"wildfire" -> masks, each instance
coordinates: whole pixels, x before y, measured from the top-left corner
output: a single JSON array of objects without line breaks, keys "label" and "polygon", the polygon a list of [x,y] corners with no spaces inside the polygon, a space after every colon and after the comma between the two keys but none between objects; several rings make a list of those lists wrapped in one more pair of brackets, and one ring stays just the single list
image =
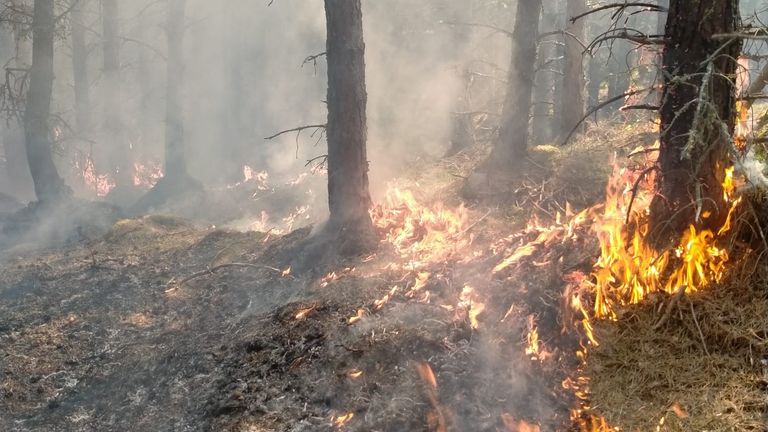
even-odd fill
[{"label": "wildfire", "polygon": [[347,377],[351,379],[356,379],[362,376],[363,374],[363,372],[361,370],[357,369],[351,369],[353,370],[349,370],[346,374]]},{"label": "wildfire", "polygon": [[384,236],[386,242],[392,244],[397,252],[404,258],[409,260],[409,264],[412,269],[418,268],[427,263],[444,261],[460,249],[468,244],[468,240],[461,238],[468,225],[468,211],[462,206],[454,210],[445,208],[441,203],[437,203],[431,208],[420,203],[410,191],[391,188],[387,193],[384,203],[374,206],[370,213],[375,226]]},{"label": "wildfire", "polygon": [[541,430],[540,426],[538,425],[531,424],[523,420],[515,420],[514,417],[507,413],[501,414],[501,419],[508,432],[540,432]]},{"label": "wildfire", "polygon": [[350,412],[342,415],[332,417],[331,420],[332,423],[335,427],[340,428],[344,426],[354,417],[354,413]]},{"label": "wildfire", "polygon": [[83,180],[87,188],[96,194],[96,196],[102,198],[108,195],[116,185],[114,179],[110,176],[106,174],[98,174],[96,170],[94,162],[91,157],[86,157],[82,165],[83,166],[78,166],[82,171]]},{"label": "wildfire", "polygon": [[[707,230],[699,230],[692,223],[686,231],[678,246],[670,251],[658,252],[647,244],[649,227],[647,223],[648,209],[652,198],[650,180],[645,180],[645,187],[638,189],[633,201],[634,183],[638,180],[626,170],[618,170],[610,181],[603,213],[597,216],[593,228],[600,242],[601,254],[594,268],[595,316],[599,318],[615,318],[616,305],[635,304],[644,299],[649,293],[663,291],[672,294],[683,287],[687,293],[694,292],[709,283],[719,281],[729,257],[727,251],[716,243],[718,238],[730,231],[733,213],[741,198],[734,198],[735,189],[732,168],[726,170],[725,180],[723,185],[726,201],[730,206],[726,220],[717,233]],[[632,214],[626,216],[632,202]]]},{"label": "wildfire", "polygon": [[457,316],[465,316],[469,319],[470,325],[472,329],[478,329],[479,325],[478,316],[484,311],[485,307],[484,303],[477,301],[477,294],[471,286],[465,285],[460,295],[457,310]]},{"label": "wildfire", "polygon": [[299,321],[303,320],[316,309],[316,306],[312,306],[300,309],[295,315],[295,320]]},{"label": "wildfire", "polygon": [[133,182],[134,186],[144,189],[151,189],[164,175],[162,167],[160,163],[151,162],[143,163],[136,162],[134,165]]}]

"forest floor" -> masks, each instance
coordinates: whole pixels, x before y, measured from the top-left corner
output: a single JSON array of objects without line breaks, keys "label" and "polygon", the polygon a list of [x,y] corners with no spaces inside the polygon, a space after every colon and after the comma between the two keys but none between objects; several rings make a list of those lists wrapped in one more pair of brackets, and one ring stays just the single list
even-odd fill
[{"label": "forest floor", "polygon": [[[462,187],[483,153],[463,153],[395,182],[398,189],[413,191],[423,210],[401,207],[396,216],[437,217],[437,224],[420,221],[420,238],[404,244],[385,239],[372,256],[323,263],[323,267],[296,273],[311,227],[281,234],[227,230],[163,215],[120,220],[100,234],[81,233],[62,246],[40,250],[14,247],[3,252],[0,290],[0,431],[177,431],[192,430],[265,431],[514,431],[535,425],[544,431],[571,429],[571,411],[579,402],[562,381],[582,373],[592,378],[592,408],[622,430],[652,431],[664,417],[667,431],[763,430],[767,399],[763,366],[768,332],[768,297],[763,279],[753,276],[768,268],[760,259],[745,260],[735,295],[716,290],[711,301],[694,298],[697,325],[681,314],[658,332],[638,324],[657,321],[663,298],[623,315],[618,322],[598,322],[595,330],[602,344],[589,352],[593,360],[584,372],[575,354],[584,341],[563,331],[563,298],[574,274],[589,274],[600,248],[586,226],[556,221],[556,215],[591,206],[601,201],[612,157],[648,144],[648,130],[606,130],[567,151],[542,146],[517,170],[514,184],[490,200]],[[523,245],[533,245],[533,251],[506,267],[499,266]],[[532,329],[536,329],[542,348],[531,350]],[[446,228],[455,217],[463,221],[455,231]],[[674,377],[682,368],[686,381],[683,386]],[[652,366],[657,362],[668,368],[662,373]],[[622,142],[621,147],[597,143]],[[536,241],[546,230],[547,240]]]}]

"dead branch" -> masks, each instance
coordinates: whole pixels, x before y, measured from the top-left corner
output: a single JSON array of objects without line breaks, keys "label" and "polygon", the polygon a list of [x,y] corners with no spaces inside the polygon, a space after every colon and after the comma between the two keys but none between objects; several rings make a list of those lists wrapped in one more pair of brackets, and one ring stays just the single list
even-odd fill
[{"label": "dead branch", "polygon": [[688,300],[693,320],[698,332],[704,350],[708,357],[710,356],[705,339],[697,318],[692,300],[689,297]]},{"label": "dead branch", "polygon": [[768,29],[764,28],[754,28],[750,29],[744,29],[740,32],[728,33],[724,33],[712,35],[712,39],[718,40],[723,39],[737,39],[760,40],[768,40]]},{"label": "dead branch", "polygon": [[615,102],[627,97],[632,96],[649,90],[652,88],[643,88],[629,91],[609,99],[588,110],[582,118],[573,128],[565,138],[561,144],[561,146],[565,146],[572,137],[580,127],[583,123],[586,120],[592,115],[601,109]]},{"label": "dead branch", "polygon": [[580,45],[583,47],[584,51],[588,51],[587,45],[582,41],[575,35],[570,32],[562,30],[555,30],[557,31],[552,31],[540,34],[538,38],[539,41],[547,37],[555,35],[561,35],[569,37],[576,41]]},{"label": "dead branch", "polygon": [[323,52],[316,54],[307,56],[303,61],[301,67],[309,63],[312,63],[315,70],[315,74],[317,71],[317,61],[318,59],[327,55],[327,52]]},{"label": "dead branch", "polygon": [[[225,264],[222,264],[193,274],[183,279],[178,284],[178,288],[191,281],[208,275],[211,275],[220,270],[228,268],[253,268],[267,270],[282,274],[282,270],[272,267],[258,264],[242,263],[229,263]],[[169,282],[169,286],[173,283]]]},{"label": "dead branch", "polygon": [[638,177],[634,184],[632,190],[632,194],[628,206],[626,216],[625,225],[629,225],[630,221],[631,213],[634,202],[638,192],[640,184],[645,177],[651,172],[656,170],[657,168],[655,165],[645,169]]},{"label": "dead branch", "polygon": [[316,125],[311,125],[303,126],[282,131],[279,132],[271,136],[265,138],[265,140],[271,140],[288,133],[297,132],[299,133],[305,130],[312,129],[318,130],[321,129],[326,129],[326,124],[318,124]]},{"label": "dead branch", "polygon": [[[664,45],[666,42],[664,38],[657,35],[647,35],[637,30],[624,28],[625,29],[613,29],[606,32],[599,36],[591,42],[587,48],[587,51],[591,51],[604,42],[620,39],[631,41],[639,45]],[[633,34],[629,32],[629,31],[636,32]]]},{"label": "dead branch", "polygon": [[619,109],[621,111],[638,110],[642,110],[657,111],[661,109],[661,107],[657,105],[645,104],[640,104],[636,105],[632,105],[624,106]]},{"label": "dead branch", "polygon": [[619,9],[612,15],[615,17],[624,10],[630,7],[642,7],[655,12],[668,12],[668,9],[653,3],[641,3],[634,2],[630,3],[615,3],[602,6],[595,8],[583,13],[569,19],[573,23],[578,20],[585,17],[598,12],[610,9]]},{"label": "dead branch", "polygon": [[677,305],[684,295],[687,287],[686,285],[681,285],[677,290],[672,298],[667,305],[664,313],[661,319],[653,326],[653,330],[657,330],[663,326],[670,318],[675,305]]}]

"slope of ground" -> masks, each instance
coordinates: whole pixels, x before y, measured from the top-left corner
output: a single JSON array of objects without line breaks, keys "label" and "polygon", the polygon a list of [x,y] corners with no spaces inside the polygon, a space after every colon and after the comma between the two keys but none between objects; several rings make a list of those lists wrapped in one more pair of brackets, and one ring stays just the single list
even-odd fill
[{"label": "slope of ground", "polygon": [[[387,195],[388,204],[374,211],[384,240],[376,254],[349,260],[324,260],[321,268],[299,274],[290,268],[302,260],[309,227],[284,235],[236,232],[199,226],[170,217],[153,216],[118,222],[103,236],[71,242],[68,246],[43,252],[6,252],[0,281],[0,429],[13,431],[196,430],[265,431],[472,431],[569,430],[577,397],[562,383],[580,368],[576,352],[586,341],[575,332],[567,301],[575,277],[589,274],[599,249],[586,220],[572,217],[568,196],[581,208],[601,200],[612,154],[628,154],[647,142],[648,131],[612,129],[566,150],[551,147],[535,148],[529,161],[519,168],[514,186],[468,203],[457,194],[483,153],[465,153],[420,170],[420,175],[396,181],[392,189],[416,193]],[[662,297],[621,316],[619,322],[597,322],[595,331],[602,345],[592,350],[584,375],[589,378],[594,410],[625,430],[654,430],[664,413],[676,413],[661,430],[758,430],[765,403],[761,365],[766,327],[759,288],[723,299],[721,290],[708,301],[692,298],[697,324],[688,317],[688,299],[658,332],[637,325],[657,321],[669,299]],[[742,402],[726,407],[729,393],[743,395]],[[697,421],[709,413],[719,413],[719,423]],[[753,428],[715,428],[730,421]],[[718,375],[713,380],[695,372],[700,367]],[[622,142],[618,148],[596,142]],[[762,287],[759,277],[749,287]]]}]

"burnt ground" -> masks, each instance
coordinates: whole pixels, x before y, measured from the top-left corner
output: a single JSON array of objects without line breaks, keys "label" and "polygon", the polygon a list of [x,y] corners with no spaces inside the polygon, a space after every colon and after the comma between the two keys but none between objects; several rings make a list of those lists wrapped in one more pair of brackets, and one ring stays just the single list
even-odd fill
[{"label": "burnt ground", "polygon": [[[539,425],[542,431],[571,431],[570,409],[576,405],[572,391],[562,387],[563,380],[574,376],[580,364],[574,354],[585,341],[573,329],[581,318],[570,313],[565,302],[579,278],[590,272],[598,247],[587,223],[557,223],[547,218],[563,208],[563,196],[578,196],[585,204],[601,199],[594,186],[606,181],[598,176],[579,182],[572,180],[597,156],[577,148],[582,158],[565,156],[555,175],[541,169],[547,158],[532,161],[531,173],[508,196],[505,206],[489,206],[480,201],[470,205],[466,228],[445,238],[439,254],[411,258],[384,241],[374,255],[344,260],[324,257],[323,266],[299,275],[285,270],[302,260],[311,227],[283,235],[230,231],[162,215],[120,220],[104,234],[81,233],[55,249],[14,248],[3,251],[0,286],[0,431],[221,430],[232,431],[516,431],[519,420]],[[402,181],[400,187],[431,191],[424,203],[445,202],[450,209],[458,208],[461,178],[471,171],[472,157],[460,156],[425,174],[419,183]],[[529,246],[531,251],[500,271],[493,270],[502,260]],[[535,353],[527,352],[529,332],[535,324],[542,347]],[[484,306],[473,329],[473,312]],[[540,223],[525,226],[534,214],[540,218]]]},{"label": "burnt ground", "polygon": [[[469,226],[444,242],[445,252],[409,269],[409,259],[384,242],[376,255],[348,260],[326,260],[325,268],[299,275],[283,273],[301,258],[310,227],[282,236],[254,232],[244,233],[196,225],[177,218],[158,216],[119,220],[102,235],[104,223],[117,215],[99,218],[99,230],[84,232],[81,226],[56,249],[16,247],[4,251],[0,284],[0,429],[12,431],[196,430],[291,431],[313,430],[390,431],[416,430],[483,431],[507,430],[513,419],[542,424],[543,430],[565,429],[572,400],[560,384],[566,375],[561,365],[572,357],[573,345],[552,353],[549,365],[525,354],[530,315],[536,317],[543,339],[561,334],[557,316],[563,267],[576,265],[561,252],[551,265],[530,262],[500,276],[491,271],[516,246],[537,236],[536,231],[515,233],[536,209],[497,209],[478,206],[469,212]],[[457,177],[444,173],[430,177],[436,200],[452,196],[456,206]],[[474,330],[470,312],[478,302],[486,305]],[[389,294],[389,301],[380,308],[374,303]],[[331,271],[340,275],[335,281],[324,276]],[[431,383],[425,370],[433,371],[436,383]],[[534,193],[521,186],[525,200]],[[413,289],[420,277],[426,286]],[[527,216],[509,220],[509,214]],[[470,296],[464,286],[475,288]]]},{"label": "burnt ground", "polygon": [[[0,275],[0,357],[2,361],[0,430],[263,430],[267,431],[334,430],[333,416],[355,413],[343,430],[435,430],[434,415],[437,411],[452,430],[502,430],[502,414],[557,422],[567,407],[552,386],[544,385],[522,350],[527,330],[524,314],[484,331],[483,323],[506,314],[510,296],[480,314],[481,329],[472,330],[466,311],[447,309],[456,306],[464,283],[489,284],[493,257],[462,265],[457,257],[430,266],[430,303],[423,303],[396,293],[384,308],[375,312],[372,304],[398,284],[406,289],[416,275],[401,269],[382,270],[382,264],[400,260],[384,247],[372,261],[338,262],[339,279],[321,287],[322,275],[283,276],[310,230],[300,230],[284,237],[206,229],[172,218],[157,216],[119,222],[102,238],[43,253],[9,257]],[[428,362],[438,379],[438,403],[432,402],[430,388],[417,374],[418,362]],[[251,267],[227,267],[179,285],[180,279],[226,263],[247,264]],[[359,322],[348,324],[359,308],[366,312]],[[307,317],[295,318],[303,310]]]}]

